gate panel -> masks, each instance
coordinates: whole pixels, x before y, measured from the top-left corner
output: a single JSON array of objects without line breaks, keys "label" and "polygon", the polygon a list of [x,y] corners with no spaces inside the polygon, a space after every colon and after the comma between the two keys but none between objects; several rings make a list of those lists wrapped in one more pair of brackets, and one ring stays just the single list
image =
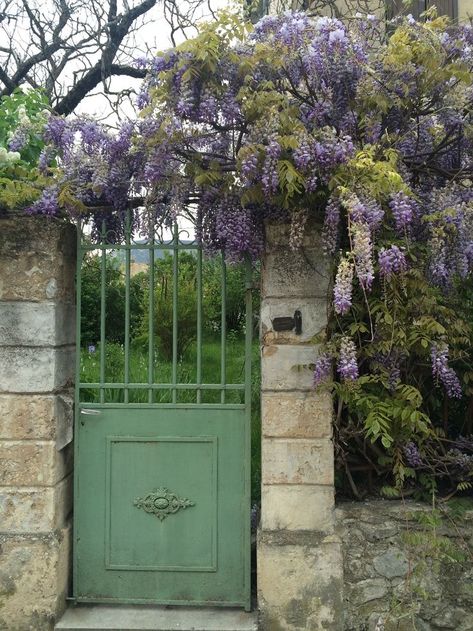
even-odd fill
[{"label": "gate panel", "polygon": [[[251,292],[249,273],[242,298],[246,307],[246,335],[241,380],[228,379],[226,328],[225,324],[226,266],[221,260],[221,319],[218,382],[206,380],[203,301],[202,252],[196,243],[180,242],[177,227],[169,241],[143,240],[134,243],[131,211],[126,219],[123,243],[110,242],[105,224],[100,244],[91,244],[80,225],[78,273],[78,322],[81,323],[81,264],[88,253],[97,253],[100,266],[100,338],[98,346],[96,380],[83,381],[79,357],[76,386],[74,542],[74,598],[80,602],[100,602],[238,606],[250,608],[250,494]],[[133,342],[130,336],[132,267],[136,250],[144,251],[147,259],[148,323],[147,356],[139,358],[147,373],[138,380],[131,361]],[[111,256],[119,257],[125,286],[123,362],[118,379],[107,356],[107,258]],[[182,380],[179,304],[183,289],[195,296],[195,312],[195,333],[195,371]],[[167,266],[173,272],[168,294],[172,312],[171,351],[167,364],[155,340],[164,339],[159,312],[169,308],[155,295],[164,289],[157,278],[164,268],[157,263],[165,252]],[[180,251],[193,252],[187,259],[186,284],[180,278]],[[84,341],[78,326],[78,346]]]}]

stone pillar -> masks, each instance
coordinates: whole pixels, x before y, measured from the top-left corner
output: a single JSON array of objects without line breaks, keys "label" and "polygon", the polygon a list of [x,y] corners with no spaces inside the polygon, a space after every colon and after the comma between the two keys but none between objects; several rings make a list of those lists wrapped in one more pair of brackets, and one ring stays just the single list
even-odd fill
[{"label": "stone pillar", "polygon": [[15,631],[50,631],[65,606],[69,578],[70,536],[69,518],[72,506],[72,391],[74,368],[74,288],[75,232],[72,226],[50,219],[15,216],[0,218],[0,629]]},{"label": "stone pillar", "polygon": [[[308,228],[302,249],[293,253],[289,248],[289,232],[287,226],[267,225],[266,249],[262,269],[261,337],[262,345],[262,509],[260,530],[258,538],[258,597],[263,631],[290,631],[311,630],[338,631],[342,629],[342,568],[341,543],[334,533],[334,458],[332,438],[332,401],[329,395],[315,392],[313,388],[313,365],[317,350],[311,339],[326,327],[329,286],[329,269],[322,253],[320,231],[316,226]],[[275,317],[292,316],[297,309],[302,312],[302,334],[274,331],[272,322]]]}]

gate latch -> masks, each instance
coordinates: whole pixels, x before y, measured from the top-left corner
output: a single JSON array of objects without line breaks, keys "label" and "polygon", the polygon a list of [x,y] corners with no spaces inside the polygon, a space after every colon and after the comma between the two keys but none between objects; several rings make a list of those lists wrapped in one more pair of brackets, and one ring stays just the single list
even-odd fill
[{"label": "gate latch", "polygon": [[300,310],[296,310],[293,317],[277,317],[272,320],[273,329],[278,332],[283,331],[292,331],[294,328],[296,336],[302,334],[302,315]]},{"label": "gate latch", "polygon": [[82,408],[80,413],[84,415],[97,415],[101,414],[101,411],[99,410],[84,408],[83,410]]}]

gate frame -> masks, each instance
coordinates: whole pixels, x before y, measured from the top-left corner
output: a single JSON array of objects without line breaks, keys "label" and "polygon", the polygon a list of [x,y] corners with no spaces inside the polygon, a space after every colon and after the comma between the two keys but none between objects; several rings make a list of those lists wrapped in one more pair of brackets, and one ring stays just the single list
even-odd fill
[{"label": "gate frame", "polygon": [[[77,241],[76,248],[76,347],[74,405],[74,436],[79,436],[80,408],[88,404],[80,401],[80,389],[92,386],[100,392],[100,403],[90,403],[91,407],[159,409],[203,409],[207,407],[227,409],[232,408],[232,404],[225,403],[225,390],[240,390],[244,392],[245,423],[244,436],[245,450],[243,507],[247,514],[247,524],[244,530],[244,575],[245,611],[250,612],[252,603],[251,584],[251,392],[253,325],[252,293],[253,289],[251,263],[248,257],[245,262],[245,284],[244,289],[245,311],[245,343],[244,384],[226,384],[226,262],[222,253],[222,274],[221,293],[222,303],[221,326],[221,384],[201,384],[202,320],[202,246],[195,240],[190,244],[181,244],[179,240],[180,230],[176,222],[172,232],[172,239],[168,241],[156,241],[154,228],[150,227],[150,241],[144,245],[133,246],[131,224],[132,207],[126,211],[125,234],[125,244],[111,244],[105,240],[107,234],[105,221],[102,222],[101,242],[84,247],[82,226],[86,223],[78,219],[76,226]],[[128,402],[129,388],[136,388],[137,384],[131,383],[127,377],[129,370],[130,280],[131,254],[132,250],[149,250],[149,279],[150,287],[154,282],[155,250],[173,252],[173,280],[178,276],[178,253],[183,250],[198,252],[197,261],[197,367],[196,384],[178,384],[177,379],[177,335],[178,283],[173,282],[173,334],[172,383],[152,384],[153,376],[151,347],[154,343],[154,293],[150,297],[149,316],[148,385],[150,399],[153,391],[163,389],[171,390],[175,402],[178,390],[196,390],[197,401],[201,400],[201,390],[221,390],[221,404],[200,403],[146,403],[140,404]],[[125,250],[125,383],[113,384],[104,381],[106,336],[105,324],[106,310],[106,263],[108,250]],[[81,383],[81,271],[84,258],[87,252],[101,250],[101,281],[100,382],[93,384]],[[75,594],[78,563],[75,540],[78,516],[73,509],[72,556],[72,584],[73,596],[69,599],[74,602],[107,603],[106,599],[78,599]],[[111,386],[124,390],[124,404],[105,403],[103,390]],[[78,495],[79,440],[74,440],[74,470],[73,497]],[[208,603],[183,601],[172,605],[201,607]],[[220,603],[216,601],[211,606],[230,607],[230,603]],[[123,604],[140,603],[134,600],[122,600]]]}]

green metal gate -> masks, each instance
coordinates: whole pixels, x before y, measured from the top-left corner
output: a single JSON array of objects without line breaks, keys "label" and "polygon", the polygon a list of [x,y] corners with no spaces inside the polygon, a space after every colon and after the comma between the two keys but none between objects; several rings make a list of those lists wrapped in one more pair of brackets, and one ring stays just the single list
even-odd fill
[{"label": "green metal gate", "polygon": [[[246,283],[242,290],[246,318],[244,348],[240,379],[230,383],[227,377],[226,264],[221,256],[219,358],[219,379],[206,383],[203,296],[205,285],[202,250],[196,242],[184,237],[176,225],[171,235],[139,239],[133,234],[131,210],[126,217],[123,238],[112,237],[104,221],[99,242],[92,242],[84,225],[79,224],[77,282],[77,349],[86,341],[81,333],[83,260],[95,256],[101,286],[96,296],[100,315],[100,341],[90,350],[97,375],[95,379],[85,378],[80,358],[89,351],[78,350],[76,384],[74,538],[74,566],[73,591],[76,602],[98,602],[238,606],[250,609],[250,423],[252,310],[250,265],[246,267]],[[108,271],[111,261],[124,277],[123,345],[110,345],[107,339]],[[141,260],[141,278],[147,287],[147,339],[141,341],[141,365],[137,369],[130,329],[133,316],[132,287],[137,258]],[[182,373],[180,341],[180,302],[188,301],[190,293],[195,299],[195,334],[193,341],[195,368],[191,375]],[[160,265],[171,269],[168,312],[172,351],[166,363],[159,352],[160,326],[165,317],[159,281]],[[183,258],[196,275],[181,288],[180,265]],[[117,359],[108,353],[114,347],[120,359],[117,379]]]}]

